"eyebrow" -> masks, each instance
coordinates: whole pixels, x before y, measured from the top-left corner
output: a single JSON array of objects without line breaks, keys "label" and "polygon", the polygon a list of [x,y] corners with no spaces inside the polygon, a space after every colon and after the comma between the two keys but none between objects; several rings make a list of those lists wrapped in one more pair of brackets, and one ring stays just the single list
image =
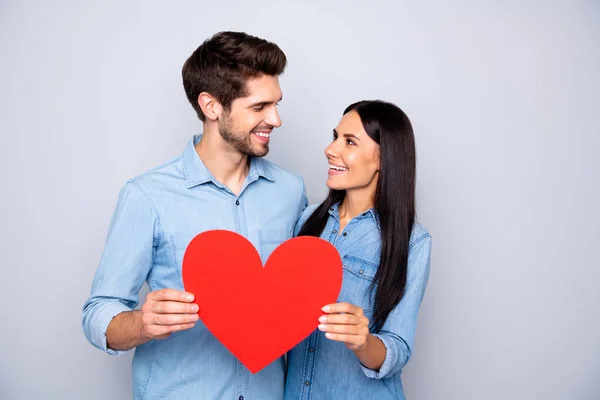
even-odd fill
[{"label": "eyebrow", "polygon": [[265,101],[253,103],[248,106],[249,108],[254,107],[268,105],[272,104],[276,104],[282,101],[283,100],[283,96],[278,99],[280,100],[268,102],[270,101]]},{"label": "eyebrow", "polygon": [[[343,133],[342,136],[346,138],[353,138],[359,141],[360,141],[359,137],[352,133]],[[333,134],[339,136],[339,134],[335,128],[333,130]]]}]

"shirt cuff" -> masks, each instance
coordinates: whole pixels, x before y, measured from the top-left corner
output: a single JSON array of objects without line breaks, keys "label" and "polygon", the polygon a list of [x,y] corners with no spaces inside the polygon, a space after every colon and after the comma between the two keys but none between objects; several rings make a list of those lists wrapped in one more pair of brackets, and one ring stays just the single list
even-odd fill
[{"label": "shirt cuff", "polygon": [[386,335],[374,334],[372,335],[381,340],[384,345],[386,352],[385,358],[383,363],[378,371],[373,370],[368,368],[361,364],[360,365],[362,370],[366,377],[373,379],[382,379],[388,377],[388,376],[396,362],[397,356],[396,347],[393,339]]},{"label": "shirt cuff", "polygon": [[117,302],[110,302],[100,309],[97,312],[92,321],[92,342],[96,347],[110,355],[114,355],[118,356],[130,351],[128,350],[114,350],[107,347],[106,333],[108,326],[114,317],[123,312],[133,311],[131,309],[120,302],[116,301]]}]

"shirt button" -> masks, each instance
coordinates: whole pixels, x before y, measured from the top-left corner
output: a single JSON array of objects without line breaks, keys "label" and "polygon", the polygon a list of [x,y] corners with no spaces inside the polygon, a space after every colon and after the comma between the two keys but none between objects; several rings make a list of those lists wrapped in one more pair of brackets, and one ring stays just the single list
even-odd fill
[{"label": "shirt button", "polygon": [[[236,200],[236,205],[240,206],[238,205],[240,204],[239,200]],[[241,398],[240,400],[242,400]]]},{"label": "shirt button", "polygon": [[304,382],[306,386],[309,386],[310,384],[310,382],[308,381],[306,381]]},{"label": "shirt button", "polygon": [[343,236],[347,236],[347,232],[345,232],[344,231]]},{"label": "shirt button", "polygon": [[337,230],[335,229],[333,230],[332,231],[333,234],[337,233]]},{"label": "shirt button", "polygon": [[313,353],[314,352],[314,348],[312,347],[310,347],[309,350],[310,353]]},{"label": "shirt button", "polygon": [[328,210],[332,211],[334,210],[334,209],[333,207]]},{"label": "shirt button", "polygon": [[360,271],[359,269],[359,274],[363,274],[364,272],[365,271],[361,269]]},{"label": "shirt button", "polygon": [[367,216],[367,213],[366,212],[361,215],[363,216]]},{"label": "shirt button", "polygon": [[239,396],[239,400],[244,400],[244,397],[243,396]]}]

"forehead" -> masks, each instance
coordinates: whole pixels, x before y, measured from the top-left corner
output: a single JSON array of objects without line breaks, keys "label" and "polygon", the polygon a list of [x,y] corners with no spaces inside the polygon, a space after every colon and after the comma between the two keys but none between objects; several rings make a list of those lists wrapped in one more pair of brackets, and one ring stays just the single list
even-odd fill
[{"label": "forehead", "polygon": [[339,134],[350,133],[354,134],[358,137],[362,137],[364,135],[368,136],[365,130],[359,115],[356,111],[350,111],[342,117],[336,129]]},{"label": "forehead", "polygon": [[247,96],[240,98],[241,101],[250,103],[265,102],[277,102],[282,98],[282,92],[279,83],[279,77],[277,76],[263,75],[259,77],[246,80]]}]

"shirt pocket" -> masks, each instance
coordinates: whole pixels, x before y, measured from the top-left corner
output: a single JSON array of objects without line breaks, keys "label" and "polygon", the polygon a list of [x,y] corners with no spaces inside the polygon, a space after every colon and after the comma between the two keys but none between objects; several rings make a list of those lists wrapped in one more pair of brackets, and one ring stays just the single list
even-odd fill
[{"label": "shirt pocket", "polygon": [[347,302],[362,308],[365,315],[370,319],[374,308],[374,298],[376,287],[374,287],[371,294],[371,286],[378,268],[377,264],[365,260],[354,256],[344,255],[342,259],[343,271],[343,277],[342,288],[337,302]]},{"label": "shirt pocket", "polygon": [[171,248],[172,252],[172,263],[175,268],[171,268],[176,275],[176,277],[174,277],[180,286],[180,290],[183,290],[182,267],[183,259],[187,248],[190,243],[200,232],[176,232],[169,235],[169,244]]},{"label": "shirt pocket", "polygon": [[264,266],[272,252],[280,245],[285,241],[292,237],[292,227],[282,227],[284,228],[272,229],[261,229],[259,232],[259,247],[258,251]]}]

